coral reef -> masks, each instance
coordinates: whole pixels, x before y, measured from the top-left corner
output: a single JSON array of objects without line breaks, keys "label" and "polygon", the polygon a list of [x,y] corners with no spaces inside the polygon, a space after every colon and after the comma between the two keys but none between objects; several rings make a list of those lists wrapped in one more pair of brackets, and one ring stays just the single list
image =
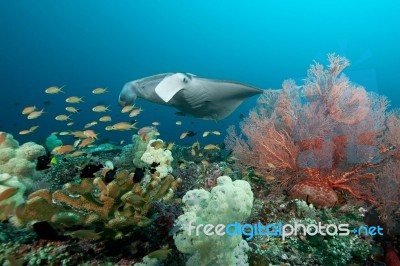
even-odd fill
[{"label": "coral reef", "polygon": [[4,132],[0,132],[1,135],[5,134],[5,137],[2,143],[0,143],[0,174],[8,173],[12,176],[17,176],[21,182],[29,182],[29,178],[36,178],[36,173],[35,169],[36,165],[36,159],[40,156],[46,154],[45,148],[32,142],[27,142],[20,146],[18,142],[14,139],[12,135]]},{"label": "coral reef", "polygon": [[16,176],[11,176],[8,174],[0,174],[0,195],[8,194],[8,196],[3,196],[4,198],[0,200],[0,222],[4,220],[13,212],[16,207],[24,202],[23,196],[27,187],[21,182],[20,182]]},{"label": "coral reef", "polygon": [[145,188],[142,188],[140,183],[133,183],[133,175],[124,170],[117,173],[115,179],[108,184],[105,184],[101,177],[83,179],[80,183],[69,183],[65,184],[65,191],[59,190],[52,193],[45,189],[37,191],[29,195],[26,205],[20,208],[13,219],[14,223],[24,227],[28,222],[39,221],[47,221],[56,228],[60,228],[69,227],[75,225],[86,227],[96,226],[103,229],[110,229],[115,232],[129,226],[136,226],[141,227],[149,225],[152,220],[151,216],[152,202],[164,200],[164,198],[172,189],[177,187],[180,181],[175,179],[170,175],[162,180],[154,180],[148,184]]},{"label": "coral reef", "polygon": [[[11,265],[193,265],[378,265],[388,257],[397,259],[400,211],[400,109],[388,111],[388,100],[353,83],[342,73],[349,63],[344,57],[328,55],[329,65],[325,67],[318,63],[312,64],[303,85],[299,86],[290,80],[284,82],[282,90],[265,90],[256,106],[240,124],[241,134],[237,133],[233,127],[229,128],[225,144],[202,144],[198,141],[187,145],[175,145],[156,138],[160,134],[154,126],[142,127],[132,138],[132,144],[123,146],[110,144],[107,139],[97,140],[98,135],[92,130],[71,132],[78,140],[72,145],[64,145],[75,152],[58,151],[54,157],[41,146],[31,142],[21,145],[9,134],[0,131],[0,253],[0,265]],[[282,237],[277,226],[265,229],[274,234],[264,234],[259,224],[337,225],[348,224],[350,234],[342,235],[313,232]],[[382,226],[385,234],[372,236],[353,229],[366,226]],[[42,142],[50,151],[62,143],[54,134]],[[235,229],[236,234],[216,226],[237,225],[244,225]],[[219,131],[204,131],[203,137],[212,132],[219,136]],[[35,167],[39,164],[43,158],[44,167]]]},{"label": "coral reef", "polygon": [[226,144],[236,158],[239,165],[253,167],[264,174],[271,176],[270,181],[276,193],[287,191],[294,198],[306,200],[318,207],[332,207],[339,204],[338,190],[345,191],[351,198],[377,204],[374,188],[378,176],[377,171],[392,158],[396,149],[384,135],[387,128],[386,122],[388,102],[386,98],[370,92],[366,92],[364,88],[355,85],[341,72],[350,64],[345,58],[333,55],[328,56],[330,64],[327,69],[317,63],[311,66],[304,86],[298,86],[292,81],[285,81],[281,91],[267,91],[260,98],[257,106],[241,124],[241,130],[245,137],[237,135],[233,127],[229,129]]},{"label": "coral reef", "polygon": [[153,167],[159,175],[159,178],[163,178],[167,176],[172,170],[171,164],[173,160],[173,158],[170,150],[163,148],[164,143],[160,138],[155,140],[150,140],[144,153],[142,154],[141,159],[143,162]]},{"label": "coral reef", "polygon": [[193,232],[189,232],[190,228],[189,225],[196,226],[200,224],[211,224],[215,226],[221,223],[225,225],[236,222],[243,222],[250,214],[253,203],[253,194],[248,182],[241,180],[232,181],[228,176],[222,176],[217,179],[217,185],[209,192],[203,189],[197,189],[187,192],[183,199],[185,213],[176,219],[176,225],[181,230],[174,235],[174,241],[179,251],[192,255],[185,265],[247,265],[247,259],[246,251],[249,249],[246,241],[242,239],[241,235],[236,235],[232,236],[215,234],[206,235],[201,229],[198,236]]},{"label": "coral reef", "polygon": [[[333,235],[335,236],[317,234],[304,236],[300,233],[296,236],[290,236],[284,240],[279,236],[264,236],[258,235],[253,238],[249,243],[251,250],[249,254],[249,260],[252,265],[279,265],[283,263],[287,265],[363,265],[365,261],[372,253],[372,236],[366,236],[362,237],[351,233],[346,236]],[[269,200],[260,202],[256,199],[254,210],[252,217],[256,219],[253,223],[257,222],[258,217],[257,213],[262,213],[264,219],[263,224],[272,223],[295,224],[295,223],[308,225],[313,224],[349,224],[349,228],[353,228],[364,225],[363,214],[355,207],[346,205],[339,209],[334,210],[326,208],[324,209],[317,209],[301,200],[293,200],[284,203],[273,200]]]},{"label": "coral reef", "polygon": [[15,209],[19,205],[24,202],[23,196],[26,190],[26,187],[32,185],[34,179],[38,176],[35,169],[36,165],[36,159],[40,156],[46,153],[44,147],[43,147],[32,142],[28,142],[20,146],[18,142],[14,139],[12,135],[4,132],[0,132],[0,196],[0,221],[6,219]]},{"label": "coral reef", "polygon": [[48,151],[52,151],[55,147],[60,146],[62,146],[63,142],[57,136],[57,135],[52,134],[46,138],[45,143],[45,147],[46,147]]}]

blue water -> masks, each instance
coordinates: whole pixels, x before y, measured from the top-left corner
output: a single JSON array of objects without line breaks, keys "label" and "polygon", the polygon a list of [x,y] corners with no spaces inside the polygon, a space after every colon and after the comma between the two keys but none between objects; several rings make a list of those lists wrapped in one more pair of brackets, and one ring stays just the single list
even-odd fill
[{"label": "blue water", "polygon": [[[285,79],[292,78],[299,82],[306,76],[306,70],[314,59],[326,64],[326,54],[333,52],[347,57],[352,63],[346,72],[352,80],[372,91],[376,91],[389,97],[395,107],[400,106],[398,75],[400,60],[398,49],[400,45],[400,5],[394,1],[284,1],[247,1],[217,0],[199,1],[133,0],[103,1],[99,0],[83,1],[58,1],[52,0],[30,1],[4,1],[0,1],[0,74],[1,87],[0,108],[1,112],[0,129],[17,135],[19,131],[34,125],[41,125],[39,129],[31,135],[16,137],[23,142],[30,140],[38,141],[53,131],[80,130],[84,124],[98,119],[100,115],[90,110],[99,102],[111,106],[113,122],[127,121],[127,115],[123,116],[117,103],[118,94],[125,82],[158,73],[179,71],[193,73],[203,77],[236,80],[262,88],[279,88]],[[224,131],[228,125],[238,123],[240,114],[246,115],[255,103],[255,96],[242,105],[234,114],[219,123],[174,115],[176,110],[142,101],[136,104],[146,110],[137,118],[139,127],[148,125],[155,121],[160,122],[161,137],[169,141],[177,141],[181,131],[192,130],[201,133],[208,129]],[[76,126],[68,127],[63,123],[54,120],[54,116],[65,113],[65,98],[72,95],[85,96],[85,103],[79,105],[82,113],[73,116]],[[46,114],[36,120],[28,120],[20,114],[24,106],[35,105],[41,109],[44,101],[51,101],[50,105],[44,105]],[[100,138],[109,138],[113,141],[129,140],[131,133],[105,132],[103,123],[92,128],[100,133]],[[65,86],[66,94],[50,95],[43,93],[48,86]],[[110,92],[104,95],[92,95],[91,90],[97,87],[107,87]],[[213,136],[206,140],[210,142],[223,142],[223,136]],[[183,121],[183,126],[178,127],[174,124],[178,120]]]}]

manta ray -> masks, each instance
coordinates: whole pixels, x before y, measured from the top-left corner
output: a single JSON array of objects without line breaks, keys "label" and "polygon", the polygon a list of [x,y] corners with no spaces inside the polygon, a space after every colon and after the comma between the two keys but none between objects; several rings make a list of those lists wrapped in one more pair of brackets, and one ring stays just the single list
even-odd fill
[{"label": "manta ray", "polygon": [[199,118],[207,120],[222,120],[231,114],[243,101],[249,97],[262,93],[263,90],[239,82],[202,78],[189,73],[164,73],[143,78],[128,82],[124,85],[119,96],[119,105],[124,106],[133,104],[138,97],[158,104],[171,106],[186,114]]}]

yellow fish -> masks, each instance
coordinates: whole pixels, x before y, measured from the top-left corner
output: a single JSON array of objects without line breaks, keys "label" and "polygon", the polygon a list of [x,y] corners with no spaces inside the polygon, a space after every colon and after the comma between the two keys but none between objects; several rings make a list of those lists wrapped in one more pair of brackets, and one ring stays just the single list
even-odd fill
[{"label": "yellow fish", "polygon": [[7,199],[13,196],[17,193],[19,189],[17,188],[11,187],[4,190],[4,191],[0,193],[0,201]]},{"label": "yellow fish", "polygon": [[130,112],[129,117],[134,117],[140,114],[143,110],[140,108],[139,109],[135,109]]},{"label": "yellow fish", "polygon": [[28,130],[23,130],[18,133],[21,135],[25,135],[31,133],[36,130],[39,126],[33,126]]},{"label": "yellow fish", "polygon": [[120,122],[116,124],[115,123],[112,127],[112,130],[119,130],[121,131],[126,130],[130,130],[134,128],[136,123],[132,124],[125,122]]},{"label": "yellow fish", "polygon": [[67,126],[71,126],[74,125],[74,122],[71,122],[67,123]]},{"label": "yellow fish", "polygon": [[155,121],[151,123],[153,124],[152,125],[156,126],[160,125],[160,123],[156,121]]},{"label": "yellow fish", "polygon": [[102,94],[108,92],[106,88],[97,88],[91,91],[93,92],[91,93],[96,94]]},{"label": "yellow fish", "polygon": [[83,148],[88,146],[94,142],[96,140],[93,138],[87,138],[83,140],[78,146],[79,148]]},{"label": "yellow fish", "polygon": [[111,110],[107,109],[111,106],[106,106],[108,107],[101,105],[99,105],[94,107],[93,106],[92,111],[97,112],[106,112]]},{"label": "yellow fish", "polygon": [[172,150],[173,146],[174,148],[175,143],[173,142],[171,143],[169,143],[167,147],[167,150]]},{"label": "yellow fish", "polygon": [[62,136],[70,135],[70,133],[66,131],[63,131],[58,134]]},{"label": "yellow fish", "polygon": [[83,127],[86,129],[93,126],[98,124],[98,122],[97,121],[93,121],[93,122],[88,123]]},{"label": "yellow fish", "polygon": [[66,86],[58,87],[56,86],[52,86],[50,87],[45,90],[45,93],[50,94],[57,94],[61,92],[62,93],[64,93],[64,91],[62,91],[62,88]]},{"label": "yellow fish", "polygon": [[76,96],[73,96],[66,99],[67,104],[68,103],[77,103],[84,102],[83,99],[85,97],[80,97],[80,98]]},{"label": "yellow fish", "polygon": [[108,122],[112,121],[112,120],[111,116],[103,116],[99,118],[99,121],[102,122]]},{"label": "yellow fish", "polygon": [[202,136],[205,137],[207,137],[210,133],[210,131],[206,131],[204,132],[203,132]]},{"label": "yellow fish", "polygon": [[211,133],[215,135],[220,135],[222,134],[218,131],[212,131]]},{"label": "yellow fish", "polygon": [[204,149],[207,150],[211,150],[216,149],[220,150],[220,148],[216,145],[213,144],[209,144],[205,146]]},{"label": "yellow fish", "polygon": [[83,131],[73,131],[75,132],[71,132],[71,136],[72,135],[76,138],[86,138],[86,137]]},{"label": "yellow fish", "polygon": [[126,113],[131,111],[135,106],[133,105],[129,105],[125,106],[122,108],[121,113]]},{"label": "yellow fish", "polygon": [[36,130],[39,126],[33,126],[28,130],[32,132]]},{"label": "yellow fish", "polygon": [[25,135],[31,133],[31,131],[29,130],[23,130],[18,133],[21,135]]},{"label": "yellow fish", "polygon": [[35,119],[39,117],[44,113],[44,109],[43,109],[39,111],[34,111],[29,114],[27,118],[28,119]]},{"label": "yellow fish", "polygon": [[74,107],[69,107],[71,106],[67,107],[66,106],[65,110],[72,113],[78,113],[79,111],[80,110]]},{"label": "yellow fish", "polygon": [[59,146],[55,147],[52,151],[52,154],[59,155],[73,151],[76,148],[72,145],[62,145],[64,146]]},{"label": "yellow fish", "polygon": [[22,111],[22,114],[27,115],[25,114],[29,114],[36,110],[36,106],[27,106],[29,107],[25,107]]},{"label": "yellow fish", "polygon": [[92,130],[86,130],[82,133],[88,138],[91,138],[98,139],[97,134]]},{"label": "yellow fish", "polygon": [[184,139],[188,134],[188,132],[184,132],[180,135],[180,139]]},{"label": "yellow fish", "polygon": [[56,157],[52,157],[51,162],[50,160],[50,164],[54,165],[57,164],[57,160]]},{"label": "yellow fish", "polygon": [[55,120],[60,121],[64,121],[71,120],[70,117],[71,116],[63,115],[59,115],[55,117]]}]

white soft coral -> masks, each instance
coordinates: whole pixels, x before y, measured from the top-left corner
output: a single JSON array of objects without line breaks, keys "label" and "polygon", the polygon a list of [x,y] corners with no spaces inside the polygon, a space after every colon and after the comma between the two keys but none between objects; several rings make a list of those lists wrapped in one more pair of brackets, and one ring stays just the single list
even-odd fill
[{"label": "white soft coral", "polygon": [[148,143],[146,151],[143,154],[141,158],[142,161],[150,165],[154,163],[158,164],[155,168],[158,173],[161,175],[158,177],[163,178],[168,175],[168,173],[172,172],[171,162],[173,161],[173,157],[172,156],[171,151],[161,147],[158,147],[163,145],[163,141],[159,139],[155,140],[152,140]]}]

